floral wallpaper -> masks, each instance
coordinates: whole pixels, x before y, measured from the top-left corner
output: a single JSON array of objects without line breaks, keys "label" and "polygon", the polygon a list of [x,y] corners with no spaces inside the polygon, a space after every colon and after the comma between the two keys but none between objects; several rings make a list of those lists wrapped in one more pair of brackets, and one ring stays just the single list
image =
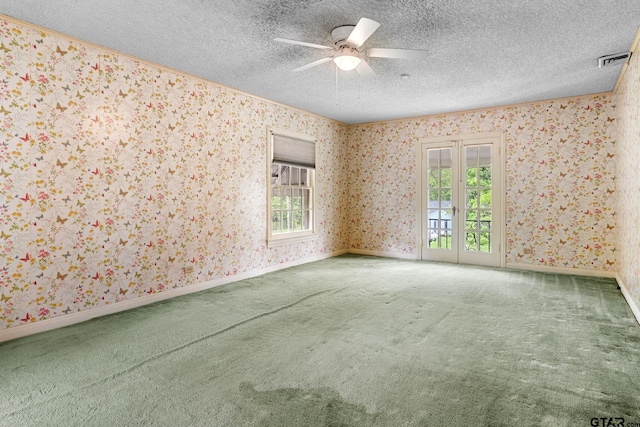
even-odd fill
[{"label": "floral wallpaper", "polygon": [[[419,174],[416,156],[416,143],[429,137],[499,131],[506,131],[506,231],[507,235],[506,262],[511,263],[616,271],[615,236],[615,150],[613,134],[617,115],[610,96],[587,96],[582,97],[483,110],[352,126],[349,131],[349,154],[354,160],[349,164],[350,184],[350,248],[403,255],[417,255],[416,240],[420,220],[416,212],[416,178]],[[534,248],[533,254],[524,254],[524,247]]]},{"label": "floral wallpaper", "polygon": [[[256,98],[214,84],[189,77],[17,23],[0,19],[0,98],[0,260],[0,328],[6,328],[228,276],[296,260],[347,249],[347,168],[340,160],[345,155],[346,126],[324,118]],[[266,248],[266,130],[269,125],[318,137],[318,208],[321,236],[315,241],[272,248]],[[193,273],[184,273],[185,266],[194,266]]]},{"label": "floral wallpaper", "polygon": [[627,196],[618,198],[617,218],[620,229],[625,231],[619,233],[617,245],[618,251],[618,273],[636,305],[640,309],[640,261],[638,255],[640,251],[640,201],[637,197],[640,191],[640,56],[636,52],[632,57],[628,68],[616,94],[616,100],[618,112],[617,143],[617,191]]},{"label": "floral wallpaper", "polygon": [[[496,131],[506,131],[507,262],[613,271],[618,268],[638,302],[640,264],[632,257],[640,250],[638,212],[634,198],[620,202],[621,254],[615,253],[616,217],[615,165],[624,173],[617,185],[636,195],[638,149],[632,143],[638,134],[638,57],[633,64],[617,99],[623,112],[618,120],[611,96],[590,96],[477,111],[350,126],[258,98],[19,23],[0,18],[0,328],[7,328],[297,260],[351,248],[414,257],[418,222],[416,215],[416,141],[434,136]],[[272,126],[318,137],[318,209],[321,236],[314,241],[271,248],[266,247],[266,128]],[[617,126],[624,151],[616,154],[613,135]],[[524,254],[523,247],[534,246],[534,254]]]}]

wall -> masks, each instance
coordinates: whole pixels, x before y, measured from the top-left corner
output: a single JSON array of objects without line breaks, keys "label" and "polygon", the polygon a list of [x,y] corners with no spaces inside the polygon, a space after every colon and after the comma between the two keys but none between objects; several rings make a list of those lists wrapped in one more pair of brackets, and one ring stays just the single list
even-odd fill
[{"label": "wall", "polygon": [[[357,250],[413,257],[417,255],[416,241],[419,225],[416,209],[417,144],[428,137],[498,131],[506,132],[506,201],[507,263],[573,268],[613,272],[616,268],[615,237],[615,199],[614,166],[615,150],[612,132],[615,126],[616,114],[611,97],[606,95],[581,97],[482,110],[354,126],[349,129],[350,183],[350,247]],[[533,246],[534,255],[524,254],[524,246]]]},{"label": "wall", "polygon": [[[133,299],[285,263],[327,255],[347,248],[347,167],[340,161],[345,153],[346,126],[299,110],[282,106],[57,35],[0,19],[1,74],[0,219],[0,328],[6,328]],[[317,136],[320,238],[315,241],[270,249],[266,247],[266,130],[269,125]],[[184,266],[194,266],[194,273],[185,274]]]},{"label": "wall", "polygon": [[[415,258],[418,221],[416,214],[416,146],[427,137],[494,131],[506,132],[507,262],[612,272],[618,269],[638,302],[640,265],[633,257],[640,247],[638,211],[634,198],[621,201],[620,212],[615,209],[614,165],[618,160],[620,194],[637,194],[638,148],[632,145],[638,134],[638,57],[630,70],[616,100],[621,104],[619,140],[626,152],[616,155],[612,133],[617,126],[613,99],[609,96],[591,96],[348,127],[344,125],[70,39],[13,22],[0,20],[1,81],[0,210],[0,329],[139,299],[138,298],[350,249]],[[267,125],[310,134],[318,137],[320,239],[316,241],[268,249],[266,245],[265,145]],[[617,228],[622,228],[619,259],[616,263],[615,237]],[[534,256],[524,254],[523,247],[534,246]],[[183,266],[194,266],[194,273],[184,273]]]},{"label": "wall", "polygon": [[617,247],[618,251],[618,275],[625,288],[636,307],[636,315],[640,322],[640,264],[640,200],[638,196],[640,192],[640,56],[637,51],[632,58],[616,94],[616,100],[618,113],[617,142],[617,190],[620,195],[618,199],[617,220],[621,231],[618,237]]}]

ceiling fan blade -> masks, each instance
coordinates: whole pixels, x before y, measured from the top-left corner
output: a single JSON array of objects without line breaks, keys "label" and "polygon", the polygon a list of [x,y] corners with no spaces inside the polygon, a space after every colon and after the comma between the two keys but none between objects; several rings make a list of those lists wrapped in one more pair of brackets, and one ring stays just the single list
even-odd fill
[{"label": "ceiling fan blade", "polygon": [[305,65],[292,70],[292,71],[296,72],[305,70],[330,61],[334,58],[330,57],[326,57],[321,59]]},{"label": "ceiling fan blade", "polygon": [[427,59],[429,56],[429,52],[425,50],[400,49],[378,48],[372,48],[368,50],[367,55],[370,57],[388,58],[397,59],[409,59],[414,60]]},{"label": "ceiling fan blade", "polygon": [[346,43],[353,47],[357,48],[361,46],[377,29],[380,25],[380,23],[367,18],[362,17],[347,39]]},{"label": "ceiling fan blade", "polygon": [[362,59],[357,68],[360,77],[365,78],[369,78],[374,77],[377,75],[376,74],[370,66],[363,60]]},{"label": "ceiling fan blade", "polygon": [[321,49],[333,49],[332,47],[328,46],[299,41],[281,38],[275,38],[274,41],[292,44]]}]

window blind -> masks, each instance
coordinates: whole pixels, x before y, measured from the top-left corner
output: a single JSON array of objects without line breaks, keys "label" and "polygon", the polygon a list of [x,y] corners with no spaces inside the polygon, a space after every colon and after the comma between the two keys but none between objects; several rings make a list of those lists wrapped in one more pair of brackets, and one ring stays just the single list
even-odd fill
[{"label": "window blind", "polygon": [[288,136],[281,135],[273,133],[273,157],[272,161],[283,164],[295,166],[300,166],[308,168],[315,168],[315,142]]}]

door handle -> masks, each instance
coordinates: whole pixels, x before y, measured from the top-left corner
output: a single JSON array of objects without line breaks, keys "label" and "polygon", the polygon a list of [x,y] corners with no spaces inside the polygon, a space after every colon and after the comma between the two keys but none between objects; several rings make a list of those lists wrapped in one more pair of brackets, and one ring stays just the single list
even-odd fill
[{"label": "door handle", "polygon": [[454,217],[456,213],[456,208],[455,205],[452,209],[452,213]]}]

